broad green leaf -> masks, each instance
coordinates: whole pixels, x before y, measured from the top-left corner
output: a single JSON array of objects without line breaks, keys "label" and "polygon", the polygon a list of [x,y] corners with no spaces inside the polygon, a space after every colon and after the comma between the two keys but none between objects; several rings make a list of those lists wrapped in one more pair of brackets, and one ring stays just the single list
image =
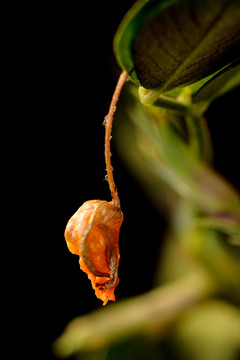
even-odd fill
[{"label": "broad green leaf", "polygon": [[114,48],[117,59],[121,67],[126,70],[130,77],[133,82],[140,86],[141,84],[134,68],[134,60],[132,56],[132,45],[136,34],[144,21],[149,18],[158,11],[162,9],[175,1],[176,0],[167,0],[163,1],[155,0],[138,0],[125,16],[120,25],[115,36],[114,41]]},{"label": "broad green leaf", "polygon": [[239,57],[240,45],[240,0],[139,0],[127,14],[120,25],[114,40],[114,46],[117,59],[121,67],[126,70],[133,82],[147,89],[158,89],[161,93],[197,82],[217,72],[233,62]]},{"label": "broad green leaf", "polygon": [[[194,104],[201,103],[207,103],[206,108],[210,102],[217,97],[218,97],[240,85],[240,58],[230,64],[210,75],[196,82],[188,87],[190,92],[192,95],[192,101]],[[183,88],[172,89],[169,93],[168,91],[168,96],[175,98],[181,94]],[[147,95],[151,97],[151,93]],[[140,91],[143,92],[143,90]]]},{"label": "broad green leaf", "polygon": [[206,81],[202,84],[200,84],[200,81],[192,85],[193,103],[206,102],[210,102],[215,98],[220,96],[229,91],[240,84],[240,58],[238,60],[232,63],[220,71],[217,72],[217,74],[208,77]]}]

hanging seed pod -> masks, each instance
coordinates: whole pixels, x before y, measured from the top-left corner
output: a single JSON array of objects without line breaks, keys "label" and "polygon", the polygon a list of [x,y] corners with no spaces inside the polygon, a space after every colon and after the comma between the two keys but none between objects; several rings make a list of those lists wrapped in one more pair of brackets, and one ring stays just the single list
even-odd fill
[{"label": "hanging seed pod", "polygon": [[74,254],[80,255],[80,266],[83,271],[87,273],[97,297],[103,301],[105,306],[109,299],[115,301],[114,291],[119,281],[118,275],[119,251],[118,241],[120,228],[123,220],[123,215],[120,209],[115,206],[112,202],[97,200],[91,200],[84,203],[72,217],[68,223],[65,232],[65,236],[68,248]]}]

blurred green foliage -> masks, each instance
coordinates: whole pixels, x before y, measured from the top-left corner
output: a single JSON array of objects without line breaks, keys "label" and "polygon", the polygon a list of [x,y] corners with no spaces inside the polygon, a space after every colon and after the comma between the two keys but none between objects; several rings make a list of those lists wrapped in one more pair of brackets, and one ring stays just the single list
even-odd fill
[{"label": "blurred green foliage", "polygon": [[[116,133],[119,151],[131,171],[142,185],[155,206],[167,219],[168,228],[163,243],[162,253],[155,273],[155,287],[148,293],[109,305],[94,312],[73,320],[53,345],[54,352],[60,357],[74,356],[78,359],[92,360],[145,359],[160,360],[238,360],[240,356],[240,249],[240,196],[230,183],[214,170],[212,163],[211,137],[203,114],[214,99],[240,84],[239,50],[240,38],[240,2],[234,1],[140,0],[127,14],[117,32],[114,44],[120,66],[128,72],[131,80],[141,86],[138,93],[136,85],[130,84],[117,112],[118,122]],[[175,59],[174,65],[166,62],[167,52],[178,52],[179,31],[188,36],[186,43],[191,44],[191,51],[185,52],[184,65]],[[157,87],[144,88],[156,74],[156,69],[164,67],[167,76],[161,81],[159,72]],[[194,15],[199,23],[202,40],[201,44],[194,38],[197,30],[193,23]],[[157,55],[164,46],[165,60]],[[191,66],[191,62],[195,70],[190,74],[185,65]],[[163,20],[165,25],[163,34],[157,32],[163,29],[159,19]],[[219,55],[213,44],[218,39]],[[153,53],[139,51],[144,47]],[[196,57],[200,70],[196,73]],[[225,43],[232,33],[231,42]],[[202,61],[206,53],[208,62]],[[180,10],[178,19],[176,9]],[[153,70],[154,61],[157,65]],[[154,31],[155,36],[149,36]]]}]

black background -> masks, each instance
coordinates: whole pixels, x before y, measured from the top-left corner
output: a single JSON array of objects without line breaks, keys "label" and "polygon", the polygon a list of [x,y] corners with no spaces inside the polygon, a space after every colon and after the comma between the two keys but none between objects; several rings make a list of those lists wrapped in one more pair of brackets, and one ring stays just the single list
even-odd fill
[{"label": "black background", "polygon": [[[84,8],[67,2],[54,5],[42,4],[33,8],[18,9],[23,13],[12,35],[13,56],[9,73],[11,91],[14,101],[10,102],[8,117],[10,126],[8,148],[15,151],[8,164],[11,171],[11,191],[14,200],[9,201],[11,218],[11,229],[15,232],[11,236],[12,252],[17,256],[15,275],[10,286],[13,290],[14,308],[19,320],[14,319],[10,335],[14,338],[17,333],[20,340],[18,354],[26,358],[54,359],[50,349],[53,341],[59,335],[70,320],[77,316],[101,307],[101,301],[96,298],[86,275],[80,271],[77,256],[73,256],[67,249],[63,234],[67,221],[83,202],[92,199],[111,200],[107,182],[105,181],[104,144],[104,129],[102,122],[106,114],[117,79],[121,71],[116,63],[112,50],[112,41],[119,22],[134,1],[108,1],[84,4]],[[129,173],[114,149],[113,141],[113,155],[114,173],[125,218],[120,235],[121,258],[119,271],[120,283],[116,290],[116,298],[121,299],[150,290],[159,249],[159,238],[164,229],[164,221],[148,201],[137,182]],[[240,190],[239,165],[239,134],[238,129],[239,117],[239,89],[216,101],[207,112],[215,153],[215,166]],[[10,359],[13,346],[8,349]],[[19,12],[15,9],[15,18]]]}]

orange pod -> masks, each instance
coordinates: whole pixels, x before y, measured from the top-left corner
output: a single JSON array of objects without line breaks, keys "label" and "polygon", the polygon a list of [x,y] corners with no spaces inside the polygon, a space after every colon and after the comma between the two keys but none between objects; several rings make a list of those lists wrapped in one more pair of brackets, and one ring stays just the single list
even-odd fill
[{"label": "orange pod", "polygon": [[112,202],[97,200],[91,200],[84,203],[70,219],[66,227],[65,233],[65,237],[69,250],[74,254],[79,255],[79,259],[81,269],[88,274],[88,278],[91,280],[92,286],[95,291],[96,296],[103,301],[103,305],[106,305],[109,300],[115,301],[114,291],[119,281],[118,274],[119,256],[119,232],[123,219],[123,215],[120,208]]}]

